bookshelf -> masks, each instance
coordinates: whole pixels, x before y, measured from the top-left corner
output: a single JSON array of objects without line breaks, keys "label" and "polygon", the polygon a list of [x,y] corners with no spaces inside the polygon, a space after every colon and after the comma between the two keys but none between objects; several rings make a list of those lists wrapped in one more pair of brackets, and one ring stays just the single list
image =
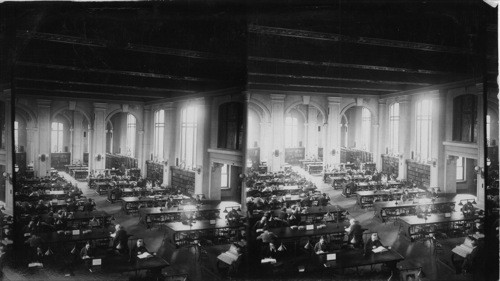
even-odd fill
[{"label": "bookshelf", "polygon": [[409,181],[417,184],[417,186],[422,186],[429,187],[430,185],[430,165],[418,163],[410,160],[407,160],[407,180]]},{"label": "bookshelf", "polygon": [[178,168],[179,167],[171,167],[171,186],[175,189],[179,189],[183,192],[185,192],[192,195],[194,194],[195,178],[195,172]]},{"label": "bookshelf", "polygon": [[386,174],[395,174],[397,178],[399,175],[399,159],[400,158],[387,155],[381,155],[382,159],[382,172]]}]

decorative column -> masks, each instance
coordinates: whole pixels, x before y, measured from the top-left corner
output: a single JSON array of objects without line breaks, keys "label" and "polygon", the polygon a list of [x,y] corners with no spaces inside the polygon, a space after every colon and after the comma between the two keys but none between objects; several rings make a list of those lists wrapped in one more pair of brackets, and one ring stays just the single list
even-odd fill
[{"label": "decorative column", "polygon": [[388,123],[387,101],[384,99],[379,99],[378,104],[378,117],[379,121],[377,130],[378,132],[378,143],[376,151],[376,155],[374,151],[374,161],[376,164],[377,170],[382,171],[382,159],[381,154],[385,154],[386,148],[390,142],[389,138],[389,134],[387,133]]},{"label": "decorative column", "polygon": [[318,109],[311,105],[308,105],[307,115],[308,123],[308,128],[307,132],[308,140],[306,148],[308,150],[308,154],[310,157],[317,158],[318,154],[318,130],[317,121]]},{"label": "decorative column", "polygon": [[277,94],[270,94],[271,102],[271,112],[272,134],[273,143],[272,146],[272,150],[273,156],[271,157],[270,170],[273,172],[279,171],[284,163],[285,156],[284,145],[284,105],[285,95]]},{"label": "decorative column", "polygon": [[270,164],[270,160],[273,158],[272,153],[270,148],[271,142],[269,141],[269,137],[271,134],[271,123],[266,120],[267,121],[262,121],[260,124],[260,161],[266,161],[268,165]]},{"label": "decorative column", "polygon": [[73,135],[74,131],[73,127],[70,127],[69,131],[70,133],[69,149],[70,155],[70,163],[73,163],[73,140],[74,136]]},{"label": "decorative column", "polygon": [[35,144],[36,146],[35,139],[35,135],[38,133],[37,128],[32,127],[32,125],[27,125],[27,136],[26,159],[27,165],[32,162],[33,162],[34,165],[36,159],[37,159],[36,149]]},{"label": "decorative column", "polygon": [[430,97],[431,101],[432,110],[431,114],[432,118],[431,138],[431,166],[430,187],[444,187],[444,180],[445,164],[444,149],[443,142],[445,138],[445,103],[444,94],[434,90]]},{"label": "decorative column", "polygon": [[218,187],[205,184],[210,182],[210,161],[208,153],[208,149],[210,145],[211,114],[210,113],[212,99],[208,97],[204,97],[203,99],[200,99],[197,130],[196,160],[195,183],[195,194],[208,194],[208,198],[216,200],[220,200],[221,195],[220,184]]},{"label": "decorative column", "polygon": [[[143,143],[142,147],[143,153],[143,161],[137,164],[141,171],[141,176],[146,179],[147,175],[147,168],[146,161],[151,160],[153,151],[154,133],[154,123],[152,110],[151,106],[147,105],[148,106],[144,106],[143,113],[143,118],[144,122],[143,127],[144,133],[142,134],[151,137],[143,138]],[[165,176],[164,178],[164,184],[165,182]]]},{"label": "decorative column", "polygon": [[[11,117],[11,106],[12,98],[10,89],[6,89],[8,90],[4,90],[5,100],[5,110],[4,114],[5,120],[5,140],[6,154],[5,171],[13,177],[15,177],[13,168],[14,164],[14,160],[12,156],[12,150],[11,150],[14,146],[12,142],[13,126],[12,127],[13,121]],[[13,215],[13,209],[14,205],[13,200],[13,186],[11,182],[5,177],[5,208],[7,213]]]},{"label": "decorative column", "polygon": [[399,104],[399,113],[400,111],[399,120],[399,140],[398,138],[399,146],[399,153],[400,157],[399,162],[399,179],[407,179],[407,166],[406,159],[411,159],[411,140],[410,136],[411,128],[411,116],[413,116],[411,113],[411,105],[409,96],[400,96],[397,101]]},{"label": "decorative column", "polygon": [[340,104],[342,100],[342,97],[327,97],[328,102],[328,106],[327,127],[326,134],[327,134],[325,147],[324,152],[324,158],[328,159],[327,163],[328,165],[339,164],[340,162],[340,149],[341,145],[340,143],[342,131],[341,133],[340,107]]},{"label": "decorative column", "polygon": [[88,160],[88,166],[89,172],[93,171],[95,166],[95,164],[94,162],[96,161],[94,153],[95,150],[94,131],[93,127],[92,127],[88,129],[88,132],[87,136],[89,141],[88,146],[88,155],[89,153]]},{"label": "decorative column", "polygon": [[42,100],[37,100],[38,110],[39,134],[39,151],[40,155],[45,155],[45,161],[42,161],[42,158],[35,161],[39,163],[39,166],[37,176],[42,177],[49,175],[51,167],[51,161],[50,156],[51,148],[50,150],[51,140],[51,131],[50,121],[51,100]]},{"label": "decorative column", "polygon": [[[77,162],[78,161],[82,163],[83,163],[83,154],[84,150],[83,148],[84,144],[83,133],[83,116],[80,112],[74,111],[73,118],[74,122],[73,127],[73,133],[72,158],[73,162]],[[89,152],[89,161],[92,156]],[[88,140],[91,136],[87,136]]]},{"label": "decorative column", "polygon": [[[486,113],[484,112],[483,83],[477,83],[475,89],[475,93],[477,97],[477,126],[477,137],[478,155],[477,164],[483,171],[486,170],[485,163],[485,148],[484,144],[485,134],[485,130],[484,117]],[[485,209],[485,173],[480,173],[476,175],[477,179],[477,207]]]},{"label": "decorative column", "polygon": [[[93,169],[98,170],[104,170],[105,168],[106,155],[105,151],[106,145],[106,137],[105,133],[106,129],[106,125],[105,120],[106,116],[107,104],[105,103],[94,103],[94,124],[93,129],[94,127],[93,142],[93,154],[89,154],[89,161],[91,157],[95,159]],[[101,160],[99,161],[96,157],[97,155],[101,155]]]},{"label": "decorative column", "polygon": [[175,166],[175,157],[176,131],[176,126],[177,122],[176,117],[176,108],[174,102],[169,102],[164,105],[165,115],[164,143],[164,160],[168,161],[164,168],[164,183],[170,185],[171,182],[170,169],[171,166]]},{"label": "decorative column", "polygon": [[456,178],[457,162],[458,156],[448,155],[446,158],[446,164],[444,178],[445,176],[445,187],[442,191],[446,193],[456,193]]},{"label": "decorative column", "polygon": [[145,167],[146,160],[144,156],[144,130],[137,130],[136,139],[137,137],[136,148],[136,152],[137,150],[136,157],[138,165],[142,172],[143,167]]}]

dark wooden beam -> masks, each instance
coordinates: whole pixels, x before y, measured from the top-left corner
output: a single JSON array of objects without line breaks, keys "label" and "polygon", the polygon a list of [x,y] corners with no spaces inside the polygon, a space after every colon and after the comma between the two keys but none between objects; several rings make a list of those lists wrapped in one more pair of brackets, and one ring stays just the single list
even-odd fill
[{"label": "dark wooden beam", "polygon": [[153,73],[140,72],[132,71],[126,71],[106,69],[92,68],[84,68],[71,66],[61,65],[53,65],[49,64],[35,63],[20,61],[16,65],[22,66],[35,67],[49,69],[53,69],[69,71],[86,72],[92,72],[106,74],[119,75],[140,77],[151,78],[170,79],[175,80],[188,81],[192,81],[196,82],[201,81],[212,82],[217,80],[198,77],[186,76],[179,76],[167,74]]},{"label": "dark wooden beam", "polygon": [[385,80],[355,79],[357,78],[346,78],[327,76],[329,77],[323,76],[304,75],[282,74],[271,73],[255,72],[250,72],[247,74],[251,77],[255,76],[256,77],[273,77],[278,78],[299,79],[324,80],[342,82],[367,83],[371,83],[379,85],[408,85],[421,86],[423,87],[432,85],[429,83],[423,83],[407,81]]},{"label": "dark wooden beam", "polygon": [[[18,82],[26,82],[34,84],[36,83],[43,84],[52,84],[61,86],[65,87],[76,88],[80,86],[87,87],[94,87],[97,89],[101,89],[110,88],[114,91],[126,94],[127,93],[119,90],[132,91],[140,94],[144,97],[149,98],[161,98],[165,97],[165,93],[172,92],[176,92],[190,94],[195,93],[195,91],[185,90],[181,89],[165,88],[137,87],[133,86],[121,85],[106,84],[94,83],[81,82],[61,80],[39,79],[26,78],[18,77],[14,79]],[[154,95],[150,95],[153,93],[158,93]]]},{"label": "dark wooden beam", "polygon": [[139,44],[128,43],[124,46],[120,46],[112,42],[107,40],[87,38],[57,34],[39,32],[21,31],[17,31],[17,37],[27,40],[39,40],[67,44],[89,46],[94,47],[123,49],[129,51],[150,53],[182,57],[198,59],[210,60],[241,61],[241,59],[225,55],[199,51],[193,50],[169,48],[167,47],[143,45]]},{"label": "dark wooden beam", "polygon": [[266,57],[254,56],[249,56],[249,60],[253,61],[262,62],[269,62],[285,64],[294,64],[314,66],[322,66],[340,68],[361,69],[365,70],[382,71],[404,73],[429,74],[446,75],[450,75],[454,73],[449,72],[437,71],[433,70],[421,69],[416,69],[395,67],[391,67],[378,65],[370,65],[354,64],[331,62],[324,62],[301,60],[290,59],[284,58]]},{"label": "dark wooden beam", "polygon": [[[31,87],[18,86],[16,89],[16,95],[20,95],[43,96],[54,96],[70,98],[71,97],[77,97],[79,98],[84,97],[88,97],[96,99],[111,100],[136,101],[142,101],[142,102],[152,99],[150,98],[148,99],[141,95],[125,95],[119,96],[114,94],[101,92],[91,92],[74,90],[52,89],[44,89],[37,87]],[[156,99],[160,99],[157,96]]]},{"label": "dark wooden beam", "polygon": [[307,85],[297,84],[266,83],[254,82],[248,82],[249,89],[277,90],[288,91],[286,90],[297,91],[314,92],[333,93],[345,93],[362,94],[377,95],[391,93],[395,92],[399,92],[399,90],[379,90],[371,88],[364,88],[358,87],[354,88],[346,87],[324,86]]},{"label": "dark wooden beam", "polygon": [[249,32],[253,33],[277,36],[300,38],[338,42],[369,45],[397,48],[409,49],[421,51],[450,53],[461,54],[472,54],[470,50],[463,48],[422,43],[383,39],[379,38],[360,37],[348,36],[339,34],[318,32],[303,30],[266,26],[250,24],[249,27]]}]

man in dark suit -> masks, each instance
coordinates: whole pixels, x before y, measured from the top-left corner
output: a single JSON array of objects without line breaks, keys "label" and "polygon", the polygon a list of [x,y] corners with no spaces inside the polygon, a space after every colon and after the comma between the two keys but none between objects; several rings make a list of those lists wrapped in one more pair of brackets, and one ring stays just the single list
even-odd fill
[{"label": "man in dark suit", "polygon": [[372,250],[377,248],[379,247],[383,247],[382,243],[380,241],[377,233],[372,233],[372,234],[369,240],[366,242],[364,250],[364,254],[367,255],[372,254],[373,252]]},{"label": "man in dark suit", "polygon": [[131,262],[135,262],[136,261],[138,257],[137,256],[149,251],[148,250],[145,246],[144,241],[143,239],[138,239],[136,243],[133,247],[130,253],[130,260]]},{"label": "man in dark suit", "polygon": [[484,252],[482,245],[480,246],[478,241],[475,239],[471,239],[471,243],[473,248],[472,252],[466,256],[462,265],[462,270],[466,273],[472,273],[473,277],[473,280],[483,280],[485,276],[483,276],[485,269],[484,265],[485,263],[484,256],[483,252]]},{"label": "man in dark suit", "polygon": [[357,220],[353,219],[350,220],[350,225],[349,227],[345,229],[347,233],[348,237],[348,243],[352,244],[355,248],[362,248],[363,244],[363,230],[361,226]]},{"label": "man in dark suit", "polygon": [[85,263],[89,271],[92,272],[92,258],[95,254],[95,249],[92,247],[91,246],[90,242],[87,242],[80,252],[80,257]]},{"label": "man in dark suit", "polygon": [[117,250],[120,254],[128,254],[128,236],[126,232],[121,225],[117,224],[115,227],[115,231],[116,230],[114,234],[112,234],[114,238],[113,241],[113,249]]}]

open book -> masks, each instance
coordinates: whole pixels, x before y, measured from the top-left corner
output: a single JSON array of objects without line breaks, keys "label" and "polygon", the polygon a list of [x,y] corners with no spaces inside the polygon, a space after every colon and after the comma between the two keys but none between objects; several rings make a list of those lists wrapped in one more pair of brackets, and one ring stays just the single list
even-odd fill
[{"label": "open book", "polygon": [[464,258],[469,254],[472,252],[473,248],[471,239],[468,237],[467,237],[464,242],[463,244],[459,245],[452,249],[452,252]]},{"label": "open book", "polygon": [[227,251],[219,255],[217,258],[221,261],[229,265],[230,265],[238,259],[241,254],[240,254],[239,250],[235,245],[231,244],[230,249]]},{"label": "open book", "polygon": [[149,253],[147,252],[145,252],[139,255],[136,256],[140,259],[143,259],[148,258],[153,256]]},{"label": "open book", "polygon": [[276,263],[276,259],[270,258],[263,258],[261,261],[262,264],[269,263],[274,264]]},{"label": "open book", "polygon": [[372,250],[374,253],[379,253],[383,252],[388,251],[387,248],[383,247],[384,246],[380,246]]}]

